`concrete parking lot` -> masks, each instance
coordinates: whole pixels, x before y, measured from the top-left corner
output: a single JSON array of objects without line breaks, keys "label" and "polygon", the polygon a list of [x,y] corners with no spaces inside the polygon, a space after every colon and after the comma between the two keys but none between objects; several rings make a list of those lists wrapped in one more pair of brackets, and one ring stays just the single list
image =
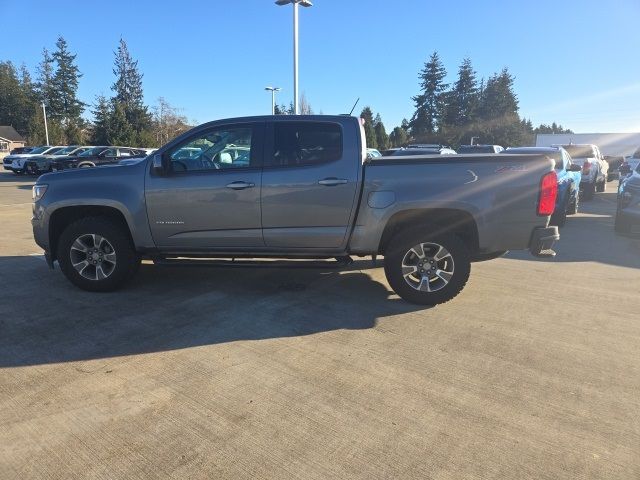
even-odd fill
[{"label": "concrete parking lot", "polygon": [[73,288],[58,270],[48,270],[30,234],[30,179],[0,173],[0,479],[269,478],[387,478],[640,479],[640,240],[613,234],[616,181],[567,222],[554,260],[539,260],[520,252],[473,266],[470,284],[455,301],[430,309],[407,304],[390,291],[381,268],[364,259],[346,268],[223,268],[144,265],[128,289],[110,294],[91,294]]}]

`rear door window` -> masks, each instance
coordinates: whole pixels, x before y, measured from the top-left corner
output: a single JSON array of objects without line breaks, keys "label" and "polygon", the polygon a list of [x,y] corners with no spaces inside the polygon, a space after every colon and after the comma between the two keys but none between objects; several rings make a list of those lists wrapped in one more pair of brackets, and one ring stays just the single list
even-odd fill
[{"label": "rear door window", "polygon": [[596,153],[591,145],[565,145],[564,148],[571,156],[573,158],[591,158],[596,157]]},{"label": "rear door window", "polygon": [[343,137],[340,125],[331,123],[303,122],[275,122],[273,126],[273,150],[269,160],[269,165],[277,167],[316,165],[336,161],[342,157],[343,143]]}]

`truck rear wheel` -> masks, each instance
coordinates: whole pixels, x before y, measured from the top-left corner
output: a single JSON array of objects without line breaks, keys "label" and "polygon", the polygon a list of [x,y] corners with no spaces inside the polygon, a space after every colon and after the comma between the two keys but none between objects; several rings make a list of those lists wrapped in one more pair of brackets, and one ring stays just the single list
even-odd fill
[{"label": "truck rear wheel", "polygon": [[569,204],[569,207],[567,213],[569,215],[574,215],[578,213],[579,207],[579,195],[580,194],[576,193],[572,195],[572,199]]},{"label": "truck rear wheel", "polygon": [[70,282],[84,290],[98,292],[115,291],[134,275],[140,263],[140,258],[135,251],[128,234],[119,224],[107,217],[87,217],[70,224],[63,232],[58,243],[57,257],[61,270]]},{"label": "truck rear wheel", "polygon": [[616,213],[614,227],[615,232],[621,234],[627,234],[631,232],[631,225],[621,212],[618,206]]},{"label": "truck rear wheel", "polygon": [[465,286],[470,274],[470,256],[465,244],[454,234],[433,234],[428,227],[405,230],[394,236],[385,252],[385,274],[390,285],[397,294],[408,302],[425,305],[434,305],[447,302],[459,294]]},{"label": "truck rear wheel", "polygon": [[596,191],[596,184],[594,183],[588,183],[583,186],[582,196],[583,195],[583,200],[592,200]]}]

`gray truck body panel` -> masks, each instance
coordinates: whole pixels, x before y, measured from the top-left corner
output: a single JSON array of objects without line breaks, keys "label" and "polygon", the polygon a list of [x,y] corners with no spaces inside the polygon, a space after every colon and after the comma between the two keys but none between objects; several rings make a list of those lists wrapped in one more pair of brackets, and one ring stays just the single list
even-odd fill
[{"label": "gray truck body panel", "polygon": [[[195,127],[157,151],[158,156],[197,133],[217,126],[240,125],[252,128],[261,154],[261,163],[248,168],[161,175],[152,168],[153,156],[135,164],[72,170],[43,175],[37,183],[49,185],[46,194],[34,204],[33,230],[36,241],[53,260],[55,256],[50,225],[52,217],[64,209],[93,206],[112,208],[122,213],[138,251],[152,255],[236,255],[313,257],[379,253],[385,229],[392,219],[407,212],[420,214],[422,223],[429,223],[429,214],[438,208],[469,214],[477,228],[478,254],[530,248],[534,230],[547,227],[549,218],[536,214],[540,180],[544,174],[553,170],[553,161],[542,155],[463,155],[411,157],[388,157],[366,160],[364,141],[358,118],[344,116],[270,116],[222,120]],[[333,162],[309,166],[278,167],[269,164],[269,148],[273,125],[279,122],[318,122],[339,124],[342,130],[343,146],[341,158]],[[228,187],[236,181],[251,184],[251,188],[236,190]]]}]

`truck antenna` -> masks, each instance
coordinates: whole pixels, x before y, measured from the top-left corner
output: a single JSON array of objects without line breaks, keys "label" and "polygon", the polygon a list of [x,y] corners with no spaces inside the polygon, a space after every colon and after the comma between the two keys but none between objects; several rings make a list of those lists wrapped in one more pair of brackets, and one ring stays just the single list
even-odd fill
[{"label": "truck antenna", "polygon": [[360,97],[358,97],[351,110],[349,113],[349,116],[351,116],[357,105],[360,99]]}]

